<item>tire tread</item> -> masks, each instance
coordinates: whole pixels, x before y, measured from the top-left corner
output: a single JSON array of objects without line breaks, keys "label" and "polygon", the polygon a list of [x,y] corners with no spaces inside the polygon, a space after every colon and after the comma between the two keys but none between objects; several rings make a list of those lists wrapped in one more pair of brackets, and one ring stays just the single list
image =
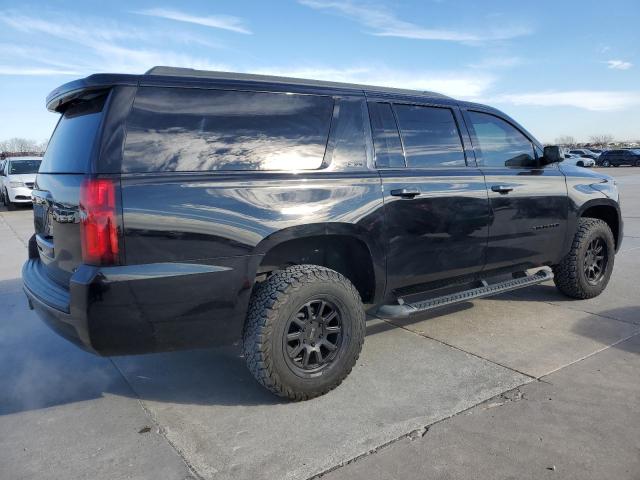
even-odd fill
[{"label": "tire tread", "polygon": [[[306,400],[324,394],[338,386],[351,371],[359,356],[364,337],[364,312],[360,296],[351,282],[338,272],[316,265],[296,265],[276,272],[267,280],[256,286],[249,307],[243,338],[243,349],[248,368],[259,383],[276,395],[296,401]],[[315,281],[328,281],[338,283],[360,308],[363,321],[353,321],[353,328],[361,330],[353,333],[353,339],[359,343],[356,356],[348,361],[344,370],[331,384],[324,388],[305,392],[295,391],[283,383],[274,367],[269,343],[282,306],[290,292]]]}]

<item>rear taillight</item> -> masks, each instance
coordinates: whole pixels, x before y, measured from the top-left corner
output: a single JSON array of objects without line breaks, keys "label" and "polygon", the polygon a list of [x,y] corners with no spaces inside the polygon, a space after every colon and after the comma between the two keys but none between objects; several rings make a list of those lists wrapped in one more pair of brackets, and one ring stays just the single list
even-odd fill
[{"label": "rear taillight", "polygon": [[109,265],[117,263],[119,251],[116,206],[116,183],[110,179],[87,179],[82,182],[79,205],[81,225],[81,239],[83,262],[92,265]]}]

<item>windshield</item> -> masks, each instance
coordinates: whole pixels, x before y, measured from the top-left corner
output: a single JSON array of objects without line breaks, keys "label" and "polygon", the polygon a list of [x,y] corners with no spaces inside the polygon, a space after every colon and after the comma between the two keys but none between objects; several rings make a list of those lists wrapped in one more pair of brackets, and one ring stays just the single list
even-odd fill
[{"label": "windshield", "polygon": [[11,160],[9,166],[9,174],[28,174],[37,173],[42,160]]}]

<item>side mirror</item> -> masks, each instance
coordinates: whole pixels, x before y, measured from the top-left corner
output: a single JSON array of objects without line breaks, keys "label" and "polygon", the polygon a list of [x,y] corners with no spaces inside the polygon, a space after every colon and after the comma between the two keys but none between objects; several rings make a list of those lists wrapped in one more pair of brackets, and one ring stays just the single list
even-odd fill
[{"label": "side mirror", "polygon": [[549,164],[554,163],[561,162],[565,159],[564,154],[560,146],[545,146],[543,154],[543,164]]}]

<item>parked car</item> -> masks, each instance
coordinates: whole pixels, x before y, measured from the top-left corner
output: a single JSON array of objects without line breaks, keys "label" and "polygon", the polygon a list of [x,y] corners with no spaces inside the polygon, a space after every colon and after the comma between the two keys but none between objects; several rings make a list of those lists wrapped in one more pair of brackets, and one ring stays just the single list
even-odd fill
[{"label": "parked car", "polygon": [[623,233],[616,183],[608,176],[564,163],[560,147],[544,147],[514,119],[491,107],[457,100],[434,93],[328,82],[156,67],[144,75],[98,74],[60,86],[47,97],[47,109],[61,114],[37,177],[34,192],[34,229],[22,275],[28,302],[55,331],[91,352],[106,355],[152,352],[241,342],[247,365],[257,381],[276,394],[296,401],[318,396],[338,386],[355,364],[365,337],[365,310],[390,320],[554,279],[557,288],[569,297],[583,299],[600,295],[609,281]]},{"label": "parked car", "polygon": [[12,209],[16,204],[31,204],[31,191],[34,185],[36,175],[42,159],[35,157],[13,157],[5,160],[0,175],[0,194],[3,203],[8,209]]},{"label": "parked car", "polygon": [[605,167],[613,166],[617,167],[623,165],[640,166],[640,149],[619,149],[617,150],[610,150],[603,153],[597,160],[597,165]]},{"label": "parked car", "polygon": [[569,153],[564,155],[564,163],[569,164],[575,165],[579,167],[592,167],[596,165],[596,161],[590,158],[584,157],[574,154]]},{"label": "parked car", "polygon": [[597,159],[599,155],[587,149],[573,149],[568,152],[571,154],[577,155],[581,157],[590,158],[594,160],[596,160]]}]

